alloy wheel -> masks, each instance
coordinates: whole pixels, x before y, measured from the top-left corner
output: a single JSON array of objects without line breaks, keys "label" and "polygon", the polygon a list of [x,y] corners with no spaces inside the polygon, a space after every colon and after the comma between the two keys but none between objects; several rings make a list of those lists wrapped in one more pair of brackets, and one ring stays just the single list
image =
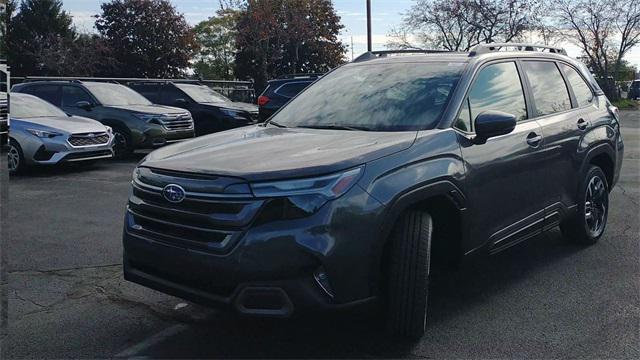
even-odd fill
[{"label": "alloy wheel", "polygon": [[584,215],[587,227],[592,236],[599,236],[602,232],[606,223],[606,218],[608,207],[608,197],[605,182],[598,176],[594,176],[589,181],[586,194]]},{"label": "alloy wheel", "polygon": [[8,166],[10,171],[13,172],[17,170],[19,168],[20,164],[20,154],[18,148],[12,144],[10,146],[9,144],[8,157]]}]

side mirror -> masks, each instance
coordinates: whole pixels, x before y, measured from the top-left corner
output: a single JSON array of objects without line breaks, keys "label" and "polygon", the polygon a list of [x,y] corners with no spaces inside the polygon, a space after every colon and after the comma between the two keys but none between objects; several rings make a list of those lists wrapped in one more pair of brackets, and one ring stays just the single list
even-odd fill
[{"label": "side mirror", "polygon": [[90,102],[86,101],[80,101],[75,104],[76,108],[80,108],[84,110],[89,111],[93,108],[93,106]]},{"label": "side mirror", "polygon": [[516,125],[516,119],[515,115],[502,112],[489,110],[478,114],[474,121],[476,136],[473,143],[480,144],[485,143],[487,139],[498,136],[507,134],[512,132]]},{"label": "side mirror", "polygon": [[179,98],[175,100],[174,104],[177,106],[184,106],[188,105],[188,101],[186,99],[182,98]]}]

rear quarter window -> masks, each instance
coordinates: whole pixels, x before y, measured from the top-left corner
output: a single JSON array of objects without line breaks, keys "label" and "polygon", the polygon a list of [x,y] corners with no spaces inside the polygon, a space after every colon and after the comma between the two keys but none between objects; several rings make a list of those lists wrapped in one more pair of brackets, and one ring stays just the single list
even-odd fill
[{"label": "rear quarter window", "polygon": [[577,106],[580,107],[585,106],[591,104],[593,98],[593,94],[590,88],[582,77],[578,73],[576,70],[569,66],[564,64],[559,64],[564,73],[568,82],[572,89],[577,102]]}]

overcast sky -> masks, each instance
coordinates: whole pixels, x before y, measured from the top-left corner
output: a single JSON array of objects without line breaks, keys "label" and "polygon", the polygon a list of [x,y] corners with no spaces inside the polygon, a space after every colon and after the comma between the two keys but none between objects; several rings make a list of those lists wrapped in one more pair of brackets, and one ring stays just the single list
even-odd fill
[{"label": "overcast sky", "polygon": [[[350,46],[352,36],[355,57],[366,50],[366,0],[333,0],[334,5],[345,26],[341,39]],[[372,0],[373,38],[373,49],[383,49],[387,41],[386,36],[393,27],[399,25],[402,20],[402,14],[408,10],[414,0]],[[82,31],[93,31],[93,15],[99,13],[100,3],[105,1],[95,0],[63,0],[64,8],[73,15],[76,26]],[[212,16],[218,8],[219,0],[172,0],[179,12],[183,13],[189,23],[195,24]],[[640,68],[640,48],[636,47],[627,57],[628,61]],[[570,44],[565,44],[569,55],[575,57],[580,55],[578,48]]]}]

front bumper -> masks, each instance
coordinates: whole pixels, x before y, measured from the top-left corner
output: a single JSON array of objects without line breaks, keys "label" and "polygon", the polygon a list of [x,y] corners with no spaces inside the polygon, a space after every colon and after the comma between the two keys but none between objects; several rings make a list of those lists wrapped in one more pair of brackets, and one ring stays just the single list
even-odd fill
[{"label": "front bumper", "polygon": [[109,139],[107,143],[103,144],[77,147],[71,145],[68,140],[69,136],[60,136],[52,138],[40,138],[30,135],[20,142],[27,165],[53,165],[66,162],[76,162],[106,159],[113,157],[113,153],[112,146],[113,136],[109,135]]},{"label": "front bumper", "polygon": [[[328,203],[312,216],[294,220],[273,220],[273,210],[267,201],[260,203],[249,224],[232,229],[226,228],[228,235],[226,242],[218,247],[189,238],[188,231],[181,237],[172,231],[170,224],[180,220],[167,212],[163,218],[158,212],[155,219],[164,223],[156,229],[146,213],[140,218],[140,213],[148,204],[133,193],[126,215],[123,238],[124,252],[124,278],[139,284],[201,304],[234,310],[248,315],[288,316],[299,312],[348,309],[372,303],[376,299],[379,270],[377,259],[382,246],[377,245],[379,219],[383,210],[381,205],[357,186],[339,199]],[[331,293],[323,289],[316,276],[319,270],[325,273],[331,285]]]}]

